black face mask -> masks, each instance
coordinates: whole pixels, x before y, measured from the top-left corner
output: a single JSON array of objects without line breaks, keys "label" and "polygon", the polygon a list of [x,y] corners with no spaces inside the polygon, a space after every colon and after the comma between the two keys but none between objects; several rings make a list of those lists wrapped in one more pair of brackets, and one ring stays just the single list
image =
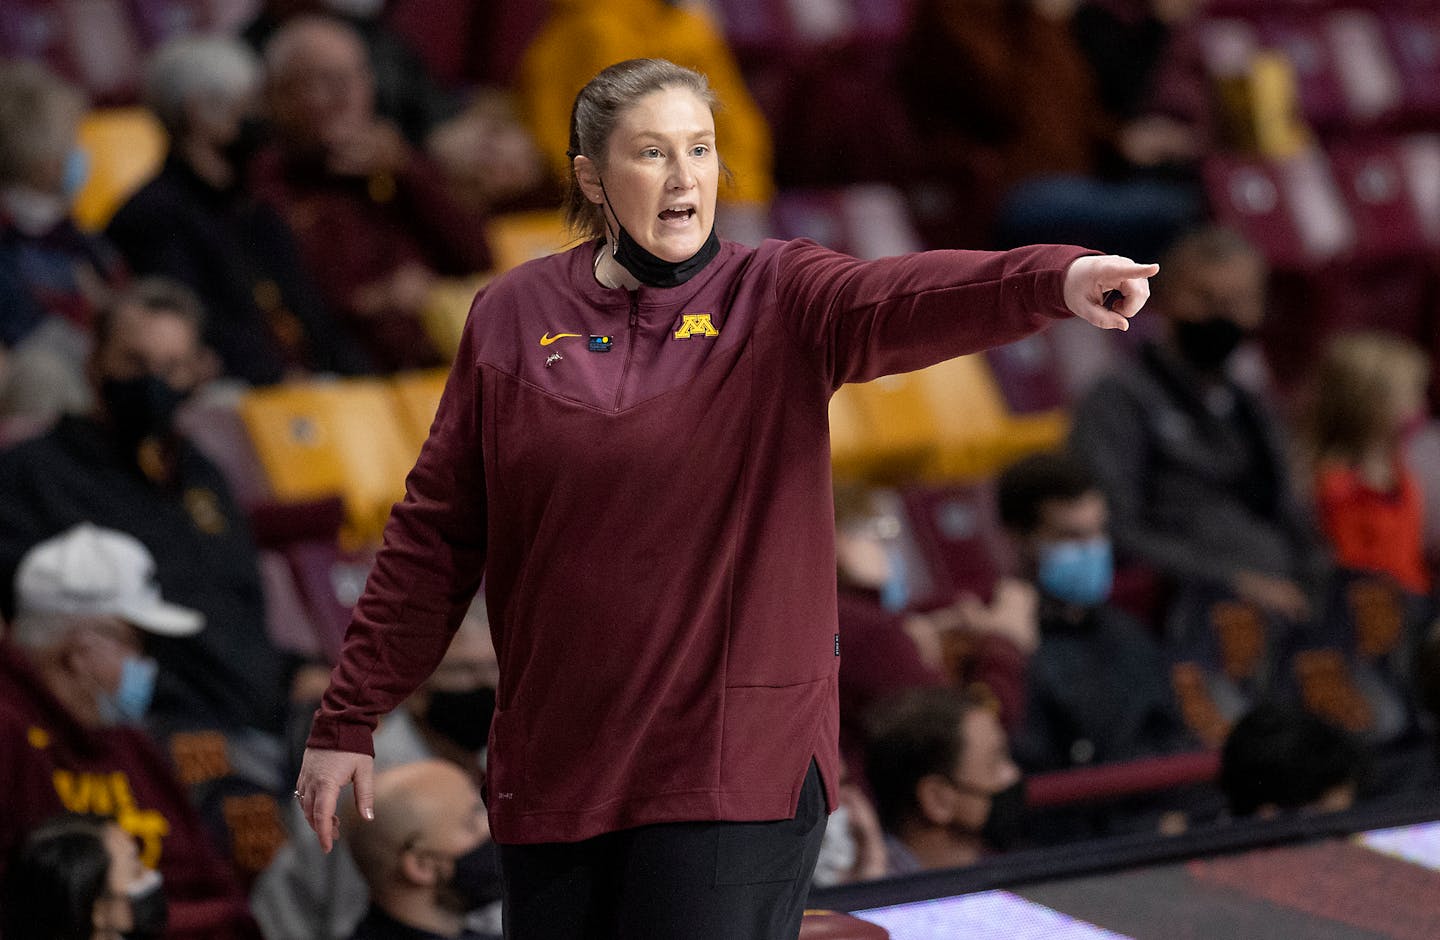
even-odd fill
[{"label": "black face mask", "polygon": [[1231,319],[1221,316],[1212,316],[1204,320],[1176,322],[1174,326],[1174,336],[1179,352],[1186,361],[1199,370],[1211,372],[1219,371],[1234,351],[1246,337],[1245,331]]},{"label": "black face mask", "polygon": [[151,885],[138,893],[129,896],[132,915],[132,928],[121,935],[127,940],[156,940],[164,934],[168,921],[168,908],[162,881],[156,878]]},{"label": "black face mask", "polygon": [[484,907],[501,899],[501,879],[499,854],[495,842],[487,840],[469,852],[455,859],[453,872],[450,878],[442,887],[437,901],[457,913],[467,913]]},{"label": "black face mask", "polygon": [[221,155],[237,175],[243,174],[253,157],[268,142],[268,128],[260,118],[248,117],[241,121],[235,137],[220,147]]},{"label": "black face mask", "polygon": [[425,714],[425,722],[434,731],[466,751],[477,752],[487,745],[490,725],[496,705],[496,692],[494,688],[483,686],[468,691],[430,691],[429,704]]},{"label": "black face mask", "polygon": [[150,437],[167,438],[173,436],[175,414],[188,396],[187,392],[175,388],[157,376],[148,374],[130,379],[105,379],[101,385],[101,393],[112,427],[124,445],[133,446]]},{"label": "black face mask", "polygon": [[1025,833],[1025,790],[1023,780],[992,796],[990,812],[980,833],[987,845],[994,850],[1003,851],[1014,847]]},{"label": "black face mask", "polygon": [[698,251],[687,260],[679,262],[670,262],[660,258],[638,244],[619,222],[618,215],[610,203],[602,183],[602,193],[615,218],[615,225],[618,233],[614,245],[614,258],[643,284],[660,288],[670,288],[684,284],[708,265],[719,254],[720,242],[713,225],[707,238]]}]

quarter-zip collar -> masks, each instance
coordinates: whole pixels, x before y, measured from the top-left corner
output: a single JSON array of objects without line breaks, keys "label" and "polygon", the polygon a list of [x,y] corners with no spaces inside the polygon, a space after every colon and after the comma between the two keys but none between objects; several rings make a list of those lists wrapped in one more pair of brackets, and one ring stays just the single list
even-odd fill
[{"label": "quarter-zip collar", "polygon": [[603,239],[596,239],[584,243],[572,251],[569,275],[574,286],[586,300],[599,309],[632,312],[632,306],[640,321],[647,321],[652,312],[667,320],[674,315],[674,307],[691,302],[720,272],[730,270],[736,259],[737,245],[722,240],[717,256],[701,271],[683,284],[672,288],[662,288],[642,285],[634,290],[606,287],[595,280],[593,267],[595,252],[602,247]]}]

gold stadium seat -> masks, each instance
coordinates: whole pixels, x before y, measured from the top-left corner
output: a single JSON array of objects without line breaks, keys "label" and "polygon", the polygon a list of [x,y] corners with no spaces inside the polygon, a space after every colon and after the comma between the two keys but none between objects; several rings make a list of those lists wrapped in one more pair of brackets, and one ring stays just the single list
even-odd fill
[{"label": "gold stadium seat", "polygon": [[402,430],[412,453],[412,463],[426,440],[445,386],[448,372],[443,369],[409,372],[392,377],[390,383]]},{"label": "gold stadium seat", "polygon": [[934,480],[972,480],[987,477],[1025,454],[1056,446],[1065,434],[1065,417],[1060,411],[1029,415],[1012,415],[983,355],[972,355],[942,363],[915,374],[923,385],[935,423],[936,449],[924,476]]},{"label": "gold stadium seat", "polygon": [[1057,446],[1066,433],[1067,417],[1061,410],[1030,415],[1012,415],[983,355],[972,355],[944,362],[924,370],[844,387],[831,400],[832,467],[837,477],[892,484],[924,479],[953,482],[984,479],[1023,455]]},{"label": "gold stadium seat", "polygon": [[277,499],[301,500],[339,494],[345,502],[346,520],[340,537],[346,548],[356,548],[378,541],[392,504],[403,495],[405,478],[415,458],[411,439],[403,429],[391,387],[382,380],[360,379],[290,384],[250,392],[240,404],[241,415]]},{"label": "gold stadium seat", "polygon": [[494,262],[493,271],[498,274],[524,263],[570,247],[574,242],[566,229],[562,213],[557,210],[537,210],[496,216],[488,221],[486,234]]},{"label": "gold stadium seat", "polygon": [[427,335],[437,350],[448,358],[453,358],[457,350],[469,311],[477,293],[493,277],[489,273],[467,277],[445,278],[437,280],[428,293],[421,314],[421,321]]},{"label": "gold stadium seat", "polygon": [[91,231],[101,230],[130,196],[160,170],[167,148],[166,133],[150,112],[140,106],[92,110],[81,121],[78,136],[79,145],[87,152],[90,168],[88,179],[78,194],[72,209],[75,220],[81,228]]},{"label": "gold stadium seat", "polygon": [[832,467],[839,477],[879,483],[896,483],[911,479],[930,459],[934,444],[933,419],[929,412],[929,403],[913,374],[890,376],[866,383],[844,385],[831,400]]}]

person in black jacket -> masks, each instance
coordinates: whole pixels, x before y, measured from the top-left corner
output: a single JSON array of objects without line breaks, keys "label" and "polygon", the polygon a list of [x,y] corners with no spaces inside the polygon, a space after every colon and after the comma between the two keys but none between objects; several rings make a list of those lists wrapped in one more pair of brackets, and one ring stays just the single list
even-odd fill
[{"label": "person in black jacket", "polygon": [[168,132],[172,145],[161,170],[122,207],[106,231],[138,275],[164,275],[186,284],[200,296],[208,313],[206,340],[221,358],[226,373],[254,384],[271,384],[297,372],[355,373],[369,371],[369,362],[355,342],[332,317],[299,259],[299,252],[287,223],[270,207],[254,199],[246,188],[246,165],[265,135],[257,116],[260,68],[255,56],[240,41],[221,37],[181,37],[160,48],[148,67],[145,101]]},{"label": "person in black jacket", "polygon": [[1024,730],[1016,739],[1016,758],[1031,772],[1141,758],[1195,746],[1181,720],[1158,643],[1143,625],[1108,603],[1113,571],[1105,498],[1084,466],[1065,454],[1035,454],[1011,466],[1000,476],[997,495],[1001,519],[1014,539],[1026,576],[1033,580],[1040,595],[1040,645],[1030,660]]}]

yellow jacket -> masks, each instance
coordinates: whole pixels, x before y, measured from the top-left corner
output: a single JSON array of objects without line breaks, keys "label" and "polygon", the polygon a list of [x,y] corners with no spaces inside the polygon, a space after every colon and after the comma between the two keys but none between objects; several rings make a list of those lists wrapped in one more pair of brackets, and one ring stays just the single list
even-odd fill
[{"label": "yellow jacket", "polygon": [[733,202],[766,203],[773,196],[772,146],[769,128],[745,85],[736,62],[716,25],[699,13],[657,0],[608,0],[604,3],[553,0],[550,18],[525,53],[519,74],[519,91],[525,115],[535,139],[561,179],[568,179],[570,160],[566,157],[571,109],[577,92],[599,71],[615,62],[638,57],[664,58],[706,74],[722,105],[716,116],[718,152],[735,177],[732,184],[722,180],[720,198]]}]

